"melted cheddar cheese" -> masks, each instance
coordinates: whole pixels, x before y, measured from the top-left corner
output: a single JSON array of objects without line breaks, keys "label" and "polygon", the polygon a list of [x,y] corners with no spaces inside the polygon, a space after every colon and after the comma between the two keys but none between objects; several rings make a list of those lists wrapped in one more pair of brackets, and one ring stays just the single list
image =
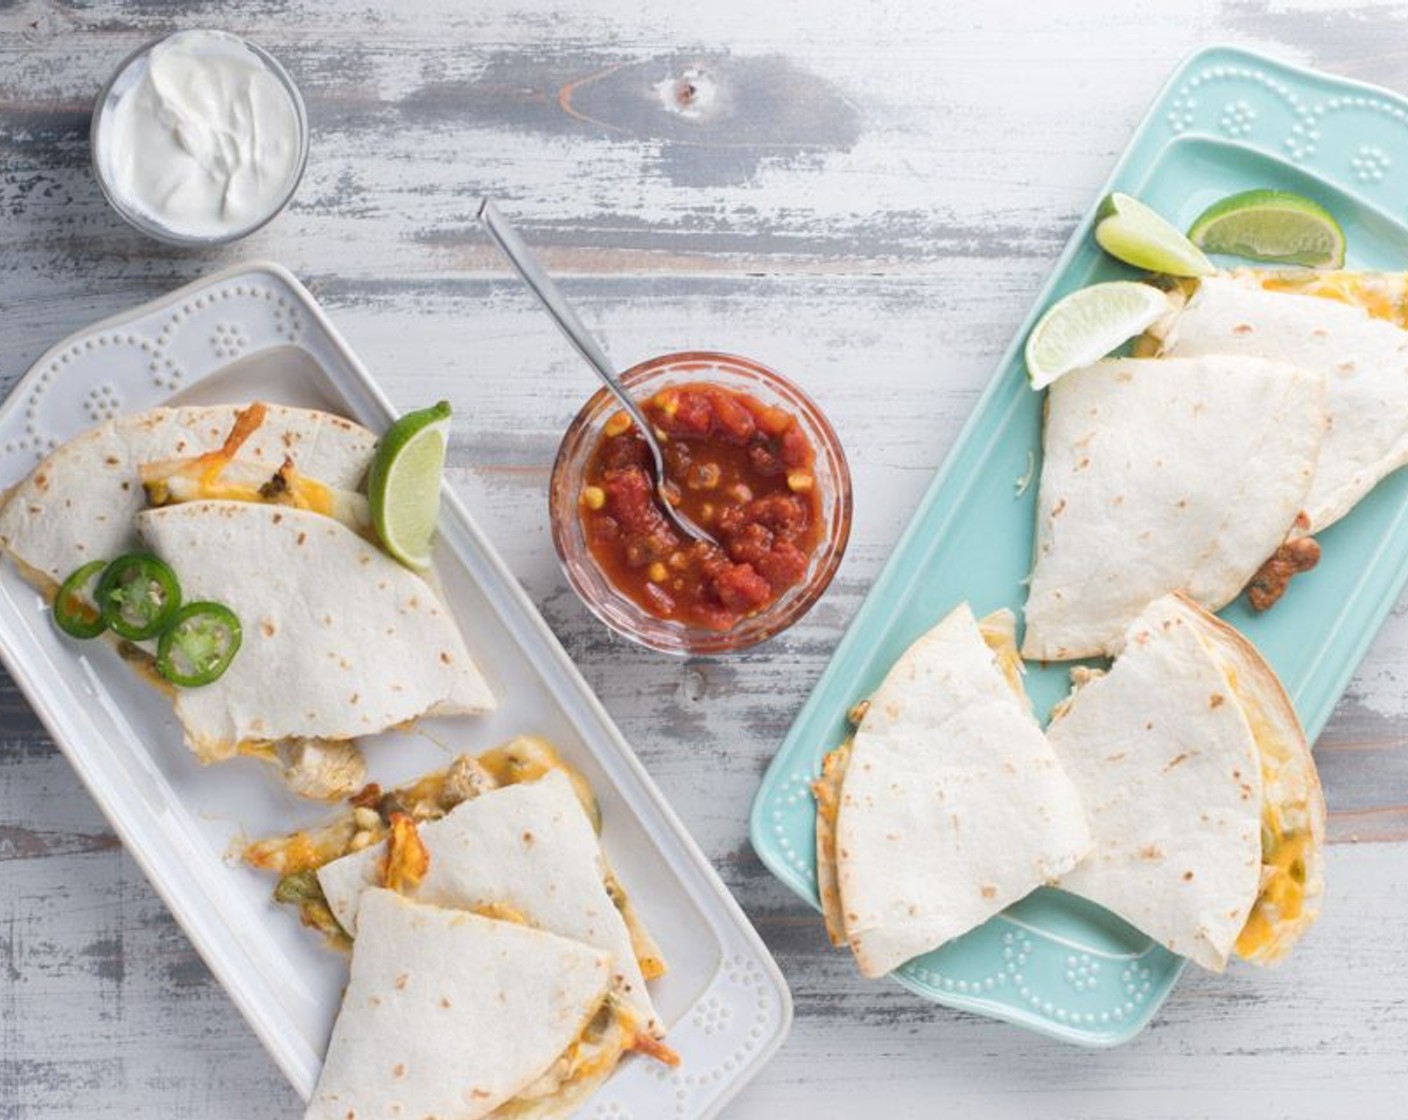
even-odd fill
[{"label": "melted cheddar cheese", "polygon": [[487,1120],[536,1120],[541,1117],[560,1116],[571,1110],[598,1087],[613,1072],[626,1052],[637,1051],[670,1067],[678,1066],[679,1055],[660,1040],[638,1030],[633,1014],[609,994],[580,1033],[551,1067],[512,1099],[490,1113]]},{"label": "melted cheddar cheese", "polygon": [[812,783],[811,788],[817,805],[816,854],[818,891],[828,936],[834,946],[839,948],[846,944],[843,913],[839,890],[839,880],[836,855],[836,825],[839,813],[842,787],[854,740],[848,736],[840,746],[829,752],[823,759],[821,776]]},{"label": "melted cheddar cheese", "polygon": [[502,901],[494,901],[479,904],[471,907],[471,911],[479,916],[491,919],[525,926],[530,925],[521,911]]},{"label": "melted cheddar cheese", "polygon": [[334,489],[300,473],[288,457],[272,476],[267,465],[236,458],[242,446],[264,421],[267,409],[258,402],[239,412],[230,433],[220,448],[192,458],[145,463],[139,466],[139,476],[152,506],[203,500],[223,500],[282,505],[331,517],[364,535],[371,534],[369,509],[363,495]]},{"label": "melted cheddar cheese", "polygon": [[403,812],[391,812],[389,822],[390,828],[382,870],[382,879],[385,887],[399,893],[416,887],[428,871],[430,862],[429,854],[416,828],[414,820]]},{"label": "melted cheddar cheese", "polygon": [[[452,791],[451,773],[464,757],[451,767],[431,772],[386,794],[373,784],[349,800],[355,809],[322,826],[255,842],[246,847],[241,858],[252,866],[281,875],[282,884],[353,852],[387,839],[392,827],[387,822],[403,816],[412,830],[415,822],[440,819],[465,796]],[[471,760],[471,766],[487,775],[488,789],[538,780],[554,769],[567,775],[595,831],[601,832],[601,814],[587,778],[563,760],[549,741],[533,736],[520,736]],[[653,980],[667,973],[667,964],[628,895],[601,854],[603,885],[626,925],[644,979]],[[311,885],[302,878],[283,900],[301,907],[303,923],[325,931],[325,902],[314,878]],[[510,916],[511,906],[495,903],[504,913],[485,913],[489,917],[521,921]],[[330,938],[336,947],[347,948],[346,935]]]},{"label": "melted cheddar cheese", "polygon": [[1030,701],[1025,691],[1023,680],[1024,665],[1017,648],[1015,636],[1015,617],[1010,610],[1000,609],[978,620],[978,628],[984,642],[993,653],[998,667],[1012,690],[1025,706],[1030,708]]},{"label": "melted cheddar cheese", "polygon": [[1257,896],[1233,947],[1238,957],[1258,963],[1272,963],[1286,955],[1314,916],[1308,909],[1309,861],[1314,859],[1312,788],[1302,781],[1296,766],[1295,748],[1288,736],[1299,733],[1266,709],[1259,689],[1245,685],[1238,673],[1234,659],[1220,645],[1210,647],[1247,721],[1257,749],[1262,787],[1261,830],[1261,870]]},{"label": "melted cheddar cheese", "polygon": [[1251,270],[1259,284],[1264,290],[1316,296],[1359,307],[1371,316],[1408,329],[1408,274],[1341,270],[1323,271],[1301,270],[1287,271]]},{"label": "melted cheddar cheese", "polygon": [[1305,903],[1306,857],[1310,837],[1305,831],[1283,835],[1269,822],[1263,826],[1262,879],[1257,901],[1235,944],[1235,952],[1246,960],[1265,956],[1278,947],[1282,923],[1296,923],[1301,917]]}]

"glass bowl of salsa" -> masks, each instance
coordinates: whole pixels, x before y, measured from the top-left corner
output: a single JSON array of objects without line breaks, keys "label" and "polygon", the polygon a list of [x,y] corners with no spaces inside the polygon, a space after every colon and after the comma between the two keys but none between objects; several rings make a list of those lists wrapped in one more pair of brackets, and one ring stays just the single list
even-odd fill
[{"label": "glass bowl of salsa", "polygon": [[550,486],[551,527],[557,552],[572,587],[599,618],[621,634],[657,650],[681,654],[721,654],[750,647],[782,631],[802,617],[826,589],[839,565],[849,537],[852,509],[849,469],[834,430],[810,398],[786,378],[748,358],[701,351],[664,355],[631,368],[621,378],[662,441],[670,500],[716,539],[716,546],[687,538],[672,526],[657,506],[648,450],[631,420],[605,389],[598,391],[573,420],[558,451]]}]

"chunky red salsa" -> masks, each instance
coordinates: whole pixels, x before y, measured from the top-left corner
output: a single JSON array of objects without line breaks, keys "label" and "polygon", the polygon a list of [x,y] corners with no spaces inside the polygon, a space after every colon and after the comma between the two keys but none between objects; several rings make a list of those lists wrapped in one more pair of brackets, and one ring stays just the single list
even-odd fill
[{"label": "chunky red salsa", "polygon": [[722,632],[764,609],[804,579],[823,528],[815,477],[815,450],[793,415],[742,392],[709,384],[689,383],[663,388],[641,406],[662,440],[670,502],[717,539],[718,547],[679,535],[655,503],[648,448],[625,411],[610,418],[588,463],[580,504],[583,527],[591,554],[613,586],[653,616]]}]

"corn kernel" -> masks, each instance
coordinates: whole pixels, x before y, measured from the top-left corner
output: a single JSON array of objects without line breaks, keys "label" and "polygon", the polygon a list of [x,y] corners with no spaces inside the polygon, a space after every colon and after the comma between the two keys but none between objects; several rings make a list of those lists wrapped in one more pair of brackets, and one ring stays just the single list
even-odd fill
[{"label": "corn kernel", "polygon": [[589,509],[595,511],[604,508],[606,497],[604,490],[595,486],[585,486],[581,495],[583,504]]},{"label": "corn kernel", "polygon": [[648,570],[647,574],[650,581],[656,583],[662,583],[668,578],[668,573],[665,565],[658,561],[651,564]]},{"label": "corn kernel", "polygon": [[742,503],[750,502],[753,498],[753,493],[750,487],[743,483],[738,483],[728,488],[727,495],[733,502]]},{"label": "corn kernel", "polygon": [[669,434],[659,427],[655,427],[654,432],[657,442],[663,444],[669,441]]},{"label": "corn kernel", "polygon": [[673,418],[677,413],[679,406],[678,392],[674,390],[662,390],[653,397],[653,402],[667,418]]},{"label": "corn kernel", "polygon": [[711,503],[706,503],[701,507],[700,514],[701,520],[706,523],[711,522],[714,518],[715,512],[715,506]]},{"label": "corn kernel", "polygon": [[789,489],[795,492],[807,492],[811,490],[814,484],[814,478],[810,473],[799,471],[788,472],[787,479]]},{"label": "corn kernel", "polygon": [[675,551],[669,558],[669,566],[676,571],[683,571],[688,566],[689,560],[688,556],[682,551]]},{"label": "corn kernel", "polygon": [[690,467],[686,477],[686,485],[693,490],[715,489],[721,480],[721,469],[717,463],[698,463]]},{"label": "corn kernel", "polygon": [[604,432],[607,437],[614,437],[623,434],[632,426],[632,419],[626,411],[620,410],[611,416],[604,426]]}]

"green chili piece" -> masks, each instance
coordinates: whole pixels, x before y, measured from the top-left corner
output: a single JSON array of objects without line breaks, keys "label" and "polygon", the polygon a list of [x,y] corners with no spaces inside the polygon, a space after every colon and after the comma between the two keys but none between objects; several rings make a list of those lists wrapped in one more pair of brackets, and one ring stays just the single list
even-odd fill
[{"label": "green chili piece", "polygon": [[235,614],[222,604],[211,602],[193,602],[179,609],[159,639],[157,658],[157,671],[170,682],[181,687],[193,688],[209,684],[223,675],[240,647],[242,636],[240,623]]},{"label": "green chili piece", "polygon": [[95,598],[107,626],[122,638],[138,641],[155,637],[168,627],[180,605],[181,591],[176,575],[168,565],[154,555],[143,553],[132,553],[120,557],[109,564],[98,582]]},{"label": "green chili piece", "polygon": [[65,633],[76,638],[91,639],[101,634],[107,627],[94,596],[87,594],[87,588],[107,566],[106,561],[98,560],[83,565],[70,574],[61,585],[53,605],[53,615],[56,625]]}]

